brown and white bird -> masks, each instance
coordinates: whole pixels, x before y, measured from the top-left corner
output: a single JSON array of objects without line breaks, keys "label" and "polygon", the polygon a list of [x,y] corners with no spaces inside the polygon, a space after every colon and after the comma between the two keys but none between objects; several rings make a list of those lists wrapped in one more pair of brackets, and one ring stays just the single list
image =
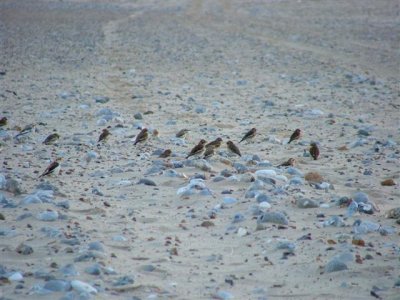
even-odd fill
[{"label": "brown and white bird", "polygon": [[218,138],[213,141],[212,141],[205,145],[206,148],[212,147],[214,148],[218,148],[220,147],[222,142],[222,138],[218,137]]},{"label": "brown and white bird", "polygon": [[206,144],[203,158],[206,159],[207,159],[214,155],[215,153],[215,147],[211,146],[208,146],[208,148]]},{"label": "brown and white bird", "polygon": [[55,133],[53,133],[46,137],[46,138],[43,142],[43,144],[48,145],[50,145],[57,141],[60,137],[59,134]]},{"label": "brown and white bird", "polygon": [[287,161],[279,165],[278,167],[285,166],[294,166],[296,162],[294,158],[289,158]]},{"label": "brown and white bird", "polygon": [[148,130],[147,128],[143,128],[139,134],[137,136],[135,140],[134,145],[138,144],[137,143],[146,141],[148,137]]},{"label": "brown and white bird", "polygon": [[39,177],[40,178],[44,176],[46,176],[52,174],[56,174],[58,175],[61,169],[61,167],[59,161],[61,161],[61,158],[58,158],[52,162]]},{"label": "brown and white bird", "polygon": [[296,129],[292,134],[289,140],[288,144],[290,144],[292,141],[300,139],[301,135],[301,131],[300,129]]},{"label": "brown and white bird", "polygon": [[0,127],[7,125],[7,120],[9,120],[5,117],[2,117],[0,120]]},{"label": "brown and white bird", "polygon": [[166,150],[162,152],[159,156],[161,158],[166,158],[171,156],[172,152],[170,149],[166,149]]},{"label": "brown and white bird", "polygon": [[317,160],[320,154],[320,151],[316,143],[311,143],[310,146],[311,146],[309,150],[310,155],[312,156],[314,160]]},{"label": "brown and white bird", "polygon": [[252,129],[248,131],[240,141],[239,143],[241,143],[243,141],[253,139],[256,134],[256,128],[252,128]]},{"label": "brown and white bird", "polygon": [[101,134],[100,135],[98,139],[98,143],[102,141],[105,142],[108,138],[111,133],[110,133],[108,129],[103,129]]},{"label": "brown and white bird", "polygon": [[239,149],[232,141],[228,141],[227,143],[227,147],[229,151],[241,157],[241,154]]},{"label": "brown and white bird", "polygon": [[176,137],[179,138],[183,138],[188,134],[189,130],[187,129],[183,129],[181,130],[176,133]]},{"label": "brown and white bird", "polygon": [[203,139],[201,139],[198,144],[194,147],[192,149],[188,155],[187,154],[186,159],[190,157],[191,156],[195,155],[199,155],[203,152],[205,147],[204,146],[207,142]]}]

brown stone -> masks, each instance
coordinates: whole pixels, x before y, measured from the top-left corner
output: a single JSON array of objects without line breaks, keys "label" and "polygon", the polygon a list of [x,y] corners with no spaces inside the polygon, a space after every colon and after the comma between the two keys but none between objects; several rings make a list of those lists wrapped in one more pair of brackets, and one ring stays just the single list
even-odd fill
[{"label": "brown stone", "polygon": [[382,186],[392,186],[396,185],[395,181],[392,179],[385,179],[387,180],[383,180],[381,183]]},{"label": "brown stone", "polygon": [[323,181],[323,177],[317,172],[308,172],[305,176],[305,180],[307,180],[309,182],[321,182]]}]

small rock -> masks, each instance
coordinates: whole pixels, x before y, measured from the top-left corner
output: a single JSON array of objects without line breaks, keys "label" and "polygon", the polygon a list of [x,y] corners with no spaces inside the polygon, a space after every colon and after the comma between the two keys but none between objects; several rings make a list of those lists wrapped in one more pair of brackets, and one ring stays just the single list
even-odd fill
[{"label": "small rock", "polygon": [[246,229],[241,227],[240,227],[237,232],[237,235],[240,237],[246,236],[248,233]]},{"label": "small rock", "polygon": [[326,264],[325,268],[325,272],[329,273],[334,272],[345,270],[349,269],[348,268],[347,265],[343,262],[335,258],[331,260],[331,261]]},{"label": "small rock", "polygon": [[393,208],[386,212],[386,218],[396,219],[400,219],[400,207],[396,207],[398,208]]},{"label": "small rock", "polygon": [[332,217],[322,223],[323,227],[333,226],[334,227],[341,227],[345,226],[345,224],[342,218],[338,216],[332,216]]},{"label": "small rock", "polygon": [[37,219],[43,221],[49,222],[57,220],[59,217],[59,215],[57,211],[43,211],[45,212],[38,213],[36,216]]},{"label": "small rock", "polygon": [[19,184],[17,180],[11,178],[7,180],[5,186],[5,190],[9,192],[14,194],[15,195],[19,195],[21,194],[21,190]]},{"label": "small rock", "polygon": [[281,212],[266,212],[262,214],[257,218],[257,223],[272,223],[284,225],[288,225],[288,221],[285,215]]},{"label": "small rock", "polygon": [[95,96],[94,99],[96,103],[99,103],[104,104],[110,101],[110,98],[106,96]]},{"label": "small rock", "polygon": [[125,276],[121,277],[114,281],[113,286],[121,286],[129,284],[133,284],[134,283],[134,279],[130,276]]},{"label": "small rock", "polygon": [[137,120],[142,120],[143,118],[142,114],[140,113],[136,113],[135,115],[134,113],[134,118]]},{"label": "small rock", "polygon": [[392,179],[385,179],[387,180],[383,180],[381,183],[382,186],[392,186],[396,185],[395,181]]},{"label": "small rock", "polygon": [[224,197],[223,199],[223,203],[226,204],[233,204],[237,203],[237,199],[232,197]]},{"label": "small rock", "polygon": [[19,272],[14,272],[16,273],[12,273],[8,278],[9,281],[23,281],[23,275]]},{"label": "small rock", "polygon": [[369,202],[369,198],[367,194],[362,192],[358,192],[354,194],[353,199],[353,200],[359,204],[362,203],[367,203]]},{"label": "small rock", "polygon": [[32,247],[23,243],[22,243],[16,248],[16,252],[22,255],[29,255],[33,253],[34,252]]},{"label": "small rock", "polygon": [[215,224],[211,221],[203,221],[200,226],[203,227],[207,228],[210,227],[215,226]]},{"label": "small rock", "polygon": [[234,296],[230,293],[226,291],[218,291],[214,296],[215,299],[226,300],[234,299]]},{"label": "small rock", "polygon": [[90,242],[88,245],[88,250],[93,250],[97,251],[104,252],[104,248],[102,243],[100,242],[96,241],[94,242]]},{"label": "small rock", "polygon": [[317,172],[310,172],[306,174],[305,175],[305,180],[309,182],[318,183],[323,181],[323,177]]},{"label": "small rock", "polygon": [[76,270],[75,265],[71,264],[67,264],[59,270],[61,274],[63,274],[65,276],[76,276],[78,275],[78,271]]},{"label": "small rock", "polygon": [[296,204],[298,208],[314,208],[319,207],[319,204],[315,201],[311,199],[303,198],[296,200]]},{"label": "small rock", "polygon": [[87,274],[94,275],[96,276],[101,274],[101,266],[99,264],[95,264],[93,265],[86,268],[85,267],[85,271]]},{"label": "small rock", "polygon": [[97,289],[96,289],[88,283],[77,280],[72,280],[71,283],[72,288],[78,292],[80,293],[97,294]]},{"label": "small rock", "polygon": [[55,292],[63,292],[67,291],[71,288],[71,284],[67,281],[63,280],[51,280],[47,282],[46,282],[43,288],[50,291]]},{"label": "small rock", "polygon": [[156,186],[156,183],[155,182],[151,180],[146,178],[143,178],[139,180],[137,184],[143,184],[149,186]]}]

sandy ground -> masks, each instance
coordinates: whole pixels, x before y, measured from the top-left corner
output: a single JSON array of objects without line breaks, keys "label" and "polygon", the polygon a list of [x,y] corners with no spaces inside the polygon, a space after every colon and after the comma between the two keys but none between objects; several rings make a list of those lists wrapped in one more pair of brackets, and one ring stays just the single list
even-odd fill
[{"label": "sandy ground", "polygon": [[[10,272],[20,271],[24,281],[1,280],[0,296],[6,299],[75,299],[79,293],[69,290],[47,294],[37,293],[46,280],[34,274],[40,269],[56,279],[84,281],[97,289],[96,299],[299,299],[373,299],[371,291],[384,299],[399,299],[400,289],[394,285],[400,277],[399,225],[384,216],[389,209],[400,206],[399,186],[382,186],[380,181],[391,178],[399,182],[399,112],[400,26],[398,1],[109,1],[1,1],[0,6],[0,115],[9,119],[1,134],[0,174],[18,181],[22,192],[19,196],[2,190],[3,196],[19,205],[2,208],[0,247],[0,264]],[[294,175],[273,167],[291,157],[297,160],[296,168],[302,173],[317,172],[334,188],[320,191],[306,182],[296,185],[276,179],[283,193],[270,185],[264,192],[272,199],[270,211],[284,211],[289,221],[284,227],[265,222],[263,230],[257,230],[256,200],[245,196],[256,170],[272,169],[290,180]],[[239,144],[243,158],[228,156],[225,145],[209,160],[212,170],[204,171],[188,163],[185,156],[201,138],[210,141],[218,137],[238,143],[244,133],[252,127],[257,128],[257,135],[252,141]],[[346,207],[337,206],[334,201],[344,196],[351,197],[358,191],[364,192],[379,209],[373,215],[359,214],[346,218]],[[353,245],[352,226],[356,218],[394,227],[394,232],[385,236],[375,231],[361,236],[366,246]],[[18,204],[46,181],[57,191],[51,203]],[[176,193],[197,173],[213,194],[181,197]],[[324,267],[335,255],[350,253],[354,256],[347,264],[348,270],[327,273]],[[37,178],[55,157],[62,157],[62,174],[56,177]],[[88,261],[75,262],[92,241],[99,241],[105,248]],[[132,145],[140,126],[158,130],[159,137],[152,136],[144,144]],[[96,263],[115,270],[117,274],[89,275],[84,269]],[[318,142],[322,154],[317,161],[302,155],[312,140]],[[47,210],[57,211],[61,216],[54,222],[39,221],[36,215]],[[299,209],[295,202],[302,197],[314,199],[321,207]],[[22,139],[14,139],[19,128],[31,123],[36,124],[36,130]],[[105,145],[95,146],[101,130],[109,125],[112,134]],[[331,216],[343,216],[345,227],[321,226]],[[41,143],[54,130],[62,136],[57,144],[48,146]],[[31,255],[19,255],[15,249],[23,241],[35,250]],[[304,131],[301,140],[287,145],[288,138],[297,127]],[[172,148],[173,158],[161,160],[153,151]],[[290,241],[297,247],[288,254],[276,246],[283,241]],[[67,276],[59,270],[71,262],[77,269],[77,275]],[[47,226],[58,229],[62,236],[48,237],[40,229]],[[115,287],[115,281],[124,276],[132,276],[134,283]],[[175,140],[175,133],[184,128],[191,130],[186,140]],[[137,184],[142,177],[154,181],[156,186]],[[247,167],[246,174],[238,174],[235,162]],[[236,203],[222,205],[224,197],[236,198]],[[62,240],[76,238],[80,244],[68,245]],[[53,205],[68,199],[69,209]],[[234,175],[219,181],[213,180],[222,173]],[[232,223],[234,215],[240,213],[244,221]],[[253,154],[273,165],[258,164]],[[171,169],[186,176],[168,177]],[[103,108],[112,109],[111,116],[100,113]],[[105,97],[110,98],[106,104],[95,101]],[[85,159],[94,151],[96,156],[89,162]],[[204,227],[206,220],[215,226]],[[25,212],[33,215],[19,219]],[[298,239],[308,234],[312,239]],[[157,172],[146,175],[151,168]]]}]

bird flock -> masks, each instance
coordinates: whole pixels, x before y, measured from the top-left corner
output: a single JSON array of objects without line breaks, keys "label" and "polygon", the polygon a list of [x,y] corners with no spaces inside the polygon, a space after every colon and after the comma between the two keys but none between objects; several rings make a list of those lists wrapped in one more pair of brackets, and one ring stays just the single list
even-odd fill
[{"label": "bird flock", "polygon": [[[209,143],[205,139],[201,139],[190,151],[185,158],[187,159],[191,157],[201,157],[205,159],[212,157],[221,146],[223,141],[221,137],[219,137]],[[60,164],[61,158],[56,158],[44,171],[38,178],[52,174],[58,174],[60,171]],[[136,145],[147,141],[149,137],[149,131],[147,128],[143,128],[136,136],[133,144]],[[238,146],[233,141],[229,140],[226,143],[227,150],[234,155],[241,157],[242,155]],[[252,128],[246,132],[239,142],[239,144],[245,141],[249,142],[257,135],[257,128]],[[314,160],[317,160],[320,154],[320,151],[317,144],[313,142],[310,144],[309,153]],[[111,134],[109,130],[106,128],[102,130],[97,142],[98,146],[102,143],[106,142]],[[43,142],[43,144],[48,145],[54,144],[60,137],[58,133],[51,133]],[[31,124],[21,129],[19,133],[14,137],[17,139],[33,131],[35,126]],[[302,135],[302,131],[296,128],[289,138],[288,144],[300,139]],[[185,138],[190,131],[187,129],[182,129],[174,135],[178,138]],[[289,159],[278,166],[278,167],[287,166],[294,166],[296,162],[294,158],[289,158]],[[158,156],[161,158],[169,158],[172,154],[172,149],[166,149]],[[0,120],[0,127],[7,125],[7,118],[3,116]],[[158,136],[158,131],[153,129],[152,133],[154,136]]]}]

